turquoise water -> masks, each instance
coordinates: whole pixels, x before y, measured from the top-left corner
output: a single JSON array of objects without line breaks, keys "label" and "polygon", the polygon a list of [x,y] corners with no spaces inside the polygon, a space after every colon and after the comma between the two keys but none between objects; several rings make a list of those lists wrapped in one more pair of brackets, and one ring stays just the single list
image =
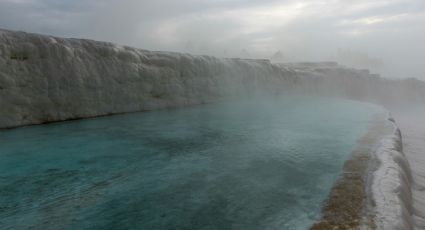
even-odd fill
[{"label": "turquoise water", "polygon": [[0,132],[0,229],[205,229],[307,229],[319,216],[320,208],[357,140],[366,130],[367,124],[375,110],[372,106],[356,102],[322,98],[285,97],[241,102],[231,102],[180,109],[132,114],[27,127]]}]

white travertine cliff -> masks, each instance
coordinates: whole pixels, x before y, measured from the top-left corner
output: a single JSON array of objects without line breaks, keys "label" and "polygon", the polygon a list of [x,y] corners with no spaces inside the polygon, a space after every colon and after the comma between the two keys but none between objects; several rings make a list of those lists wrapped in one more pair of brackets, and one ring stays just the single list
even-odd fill
[{"label": "white travertine cliff", "polygon": [[174,107],[212,102],[229,97],[247,96],[259,94],[274,94],[291,91],[307,94],[343,97],[386,105],[392,103],[421,102],[425,101],[425,83],[414,79],[402,80],[388,80],[363,70],[351,69],[331,62],[317,63],[273,64],[266,60],[240,59],[226,59],[207,56],[195,56],[187,54],[149,51],[103,42],[79,39],[68,39],[22,32],[0,30],[0,128],[6,128],[57,121]]},{"label": "white travertine cliff", "polygon": [[278,93],[294,83],[295,78],[292,72],[283,70],[265,60],[221,59],[208,56],[194,56],[185,54],[162,52],[155,52],[120,46],[110,43],[76,39],[66,39],[28,33],[0,30],[0,129],[18,126],[120,113],[140,111],[204,103],[219,100],[225,97],[243,96],[264,92]]}]

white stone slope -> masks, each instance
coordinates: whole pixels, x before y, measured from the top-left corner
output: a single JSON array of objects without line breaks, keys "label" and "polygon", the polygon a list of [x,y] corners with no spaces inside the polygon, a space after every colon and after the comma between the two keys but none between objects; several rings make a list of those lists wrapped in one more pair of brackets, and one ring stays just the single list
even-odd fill
[{"label": "white stone slope", "polygon": [[425,106],[420,107],[401,108],[394,108],[393,111],[394,116],[397,120],[397,123],[402,130],[403,144],[403,150],[410,165],[412,172],[412,181],[411,185],[412,193],[412,220],[414,229],[420,230],[421,229],[425,229]]},{"label": "white stone slope", "polygon": [[390,118],[388,122],[391,130],[389,135],[382,139],[380,145],[375,152],[373,157],[376,164],[376,168],[373,172],[371,185],[372,199],[374,203],[375,221],[377,229],[382,230],[404,230],[413,229],[412,214],[412,200],[411,187],[412,179],[410,166],[403,152],[403,144],[400,130],[396,125],[394,119]]},{"label": "white stone slope", "polygon": [[110,43],[76,39],[67,39],[21,32],[0,30],[0,128],[8,128],[18,126],[120,113],[140,111],[205,103],[219,100],[225,97],[245,96],[262,92],[277,93],[291,87],[296,78],[292,72],[283,70],[264,60],[221,59],[208,56],[195,56],[184,54],[165,52],[155,52],[120,46]]}]

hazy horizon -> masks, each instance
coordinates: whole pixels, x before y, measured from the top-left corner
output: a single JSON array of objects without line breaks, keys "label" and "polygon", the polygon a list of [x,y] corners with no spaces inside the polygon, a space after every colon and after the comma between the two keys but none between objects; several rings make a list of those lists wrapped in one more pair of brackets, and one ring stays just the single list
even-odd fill
[{"label": "hazy horizon", "polygon": [[360,68],[367,68],[385,77],[398,78],[406,78],[413,77],[425,80],[423,60],[425,60],[425,47],[422,43],[425,38],[425,1],[417,0],[378,0],[373,2],[364,0],[355,1],[329,0],[285,0],[281,1],[271,0],[222,0],[200,1],[193,0],[171,1],[162,0],[152,1],[125,0],[121,1],[103,0],[95,0],[88,3],[80,0],[71,1],[37,0],[0,0],[0,28],[47,34],[65,37],[85,38],[113,42],[145,49],[182,52],[212,55],[221,57],[270,58],[283,62],[312,61],[336,61],[349,66]]}]

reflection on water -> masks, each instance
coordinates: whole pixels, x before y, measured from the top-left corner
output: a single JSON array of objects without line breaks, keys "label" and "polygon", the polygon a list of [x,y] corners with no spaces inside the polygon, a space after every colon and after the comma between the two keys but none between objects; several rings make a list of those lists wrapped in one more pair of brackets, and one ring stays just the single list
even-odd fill
[{"label": "reflection on water", "polygon": [[6,229],[176,229],[307,229],[317,218],[322,204],[356,141],[365,131],[369,119],[375,108],[369,105],[356,102],[331,99],[315,99],[303,97],[285,97],[245,102],[232,102],[181,109],[124,115],[22,128],[0,132],[0,226]]}]

